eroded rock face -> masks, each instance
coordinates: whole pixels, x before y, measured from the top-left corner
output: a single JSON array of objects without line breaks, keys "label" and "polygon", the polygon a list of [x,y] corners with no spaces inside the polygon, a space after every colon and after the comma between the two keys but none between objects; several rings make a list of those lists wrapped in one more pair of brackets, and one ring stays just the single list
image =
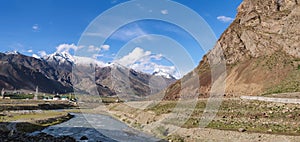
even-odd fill
[{"label": "eroded rock face", "polygon": [[[215,83],[210,75],[211,67],[225,61],[227,66],[226,89],[226,94],[243,95],[259,95],[264,93],[273,88],[274,92],[279,91],[287,92],[300,91],[300,79],[298,66],[300,66],[299,57],[300,59],[300,6],[297,0],[244,0],[238,8],[238,13],[236,18],[226,31],[222,34],[215,47],[207,54],[203,58],[203,59],[195,70],[198,74],[200,82],[199,95],[205,97],[209,96],[212,83]],[[177,83],[172,85],[167,89],[166,98],[179,98],[180,94],[183,90],[175,86],[180,86],[180,80]],[[277,88],[279,86],[282,88]]]},{"label": "eroded rock face", "polygon": [[277,51],[282,51],[286,53],[295,57],[300,57],[300,41],[299,43],[300,35],[300,8],[298,4],[297,0],[246,0],[238,7],[238,13],[236,18],[230,27],[225,31],[221,37],[218,42],[221,46],[224,51],[225,56],[228,64],[233,64],[237,62],[245,61],[252,57],[258,57],[272,54]]}]

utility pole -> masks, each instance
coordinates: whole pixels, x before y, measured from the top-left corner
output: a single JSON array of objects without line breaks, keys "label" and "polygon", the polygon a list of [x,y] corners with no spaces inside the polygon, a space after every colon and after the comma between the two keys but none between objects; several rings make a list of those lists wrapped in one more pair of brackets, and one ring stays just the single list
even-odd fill
[{"label": "utility pole", "polygon": [[37,85],[35,95],[34,96],[34,100],[38,100],[38,87]]},{"label": "utility pole", "polygon": [[1,95],[2,99],[4,99],[4,96],[5,92],[4,88],[2,88]]}]

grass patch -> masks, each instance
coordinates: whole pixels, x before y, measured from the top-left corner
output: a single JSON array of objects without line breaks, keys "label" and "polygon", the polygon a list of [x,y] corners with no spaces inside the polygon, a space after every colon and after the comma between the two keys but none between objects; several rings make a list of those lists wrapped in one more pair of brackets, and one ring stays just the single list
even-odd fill
[{"label": "grass patch", "polygon": [[168,113],[172,112],[172,110],[176,107],[177,103],[178,102],[174,102],[172,101],[170,102],[164,102],[157,105],[146,110],[147,111],[152,111],[157,115],[165,114]]},{"label": "grass patch", "polygon": [[186,140],[184,138],[178,135],[171,135],[167,137],[168,140],[172,142],[183,142]]},{"label": "grass patch", "polygon": [[299,92],[300,92],[300,82],[298,81],[292,81],[284,83],[278,85],[274,87],[269,89],[263,94],[262,95],[276,94],[283,93]]},{"label": "grass patch", "polygon": [[20,113],[14,114],[16,113],[11,113],[0,117],[0,123],[4,123],[8,124],[13,122],[14,121],[19,121],[21,122],[16,122],[16,127],[19,132],[32,132],[44,129],[44,128],[49,126],[58,124],[66,121],[72,118],[73,116],[65,112],[45,111],[41,113],[32,113],[26,114]]},{"label": "grass patch", "polygon": [[[300,135],[300,106],[296,104],[287,104],[264,102],[258,101],[228,100],[224,100],[216,116],[213,121],[209,123],[208,128],[238,131],[238,129],[243,128],[247,130],[245,131],[252,132],[268,133],[277,134]],[[185,128],[198,128],[201,121],[202,114],[205,107],[205,101],[199,101],[192,114],[182,126],[182,123],[177,123],[177,119],[173,118],[163,123],[170,124],[179,126]],[[175,106],[176,102],[163,102],[163,103],[151,109],[158,114],[166,113]],[[164,130],[161,128],[161,134]]]}]

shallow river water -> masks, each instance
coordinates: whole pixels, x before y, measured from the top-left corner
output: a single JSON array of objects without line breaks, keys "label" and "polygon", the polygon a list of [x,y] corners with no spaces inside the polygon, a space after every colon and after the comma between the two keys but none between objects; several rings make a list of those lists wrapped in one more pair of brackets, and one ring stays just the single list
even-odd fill
[{"label": "shallow river water", "polygon": [[[75,117],[70,120],[65,122],[57,125],[51,126],[41,131],[42,132],[55,136],[70,136],[74,138],[78,141],[98,142],[118,142],[116,141],[125,142],[149,142],[158,141],[160,140],[152,136],[136,130],[127,126],[127,125],[109,116],[104,115],[92,114],[85,114],[71,113]],[[84,135],[89,140],[80,140]],[[35,132],[32,134],[36,134],[40,132]]]}]

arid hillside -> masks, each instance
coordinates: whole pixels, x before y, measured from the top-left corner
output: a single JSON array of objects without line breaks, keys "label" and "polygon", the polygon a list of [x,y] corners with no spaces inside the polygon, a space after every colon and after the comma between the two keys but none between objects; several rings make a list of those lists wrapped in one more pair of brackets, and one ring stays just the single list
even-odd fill
[{"label": "arid hillside", "polygon": [[186,80],[199,77],[199,87],[182,87],[181,80],[170,86],[166,91],[165,99],[176,99],[180,97],[181,92],[186,92],[197,91],[201,98],[209,96],[211,85],[215,82],[211,74],[211,66],[217,67],[218,63],[225,62],[226,66],[226,75],[225,80],[226,87],[224,96],[257,95],[288,92],[300,92],[300,6],[297,0],[245,0],[238,8],[238,13],[236,18],[226,31],[222,34],[215,47],[209,53],[205,55],[196,69],[191,73],[184,77]]}]

